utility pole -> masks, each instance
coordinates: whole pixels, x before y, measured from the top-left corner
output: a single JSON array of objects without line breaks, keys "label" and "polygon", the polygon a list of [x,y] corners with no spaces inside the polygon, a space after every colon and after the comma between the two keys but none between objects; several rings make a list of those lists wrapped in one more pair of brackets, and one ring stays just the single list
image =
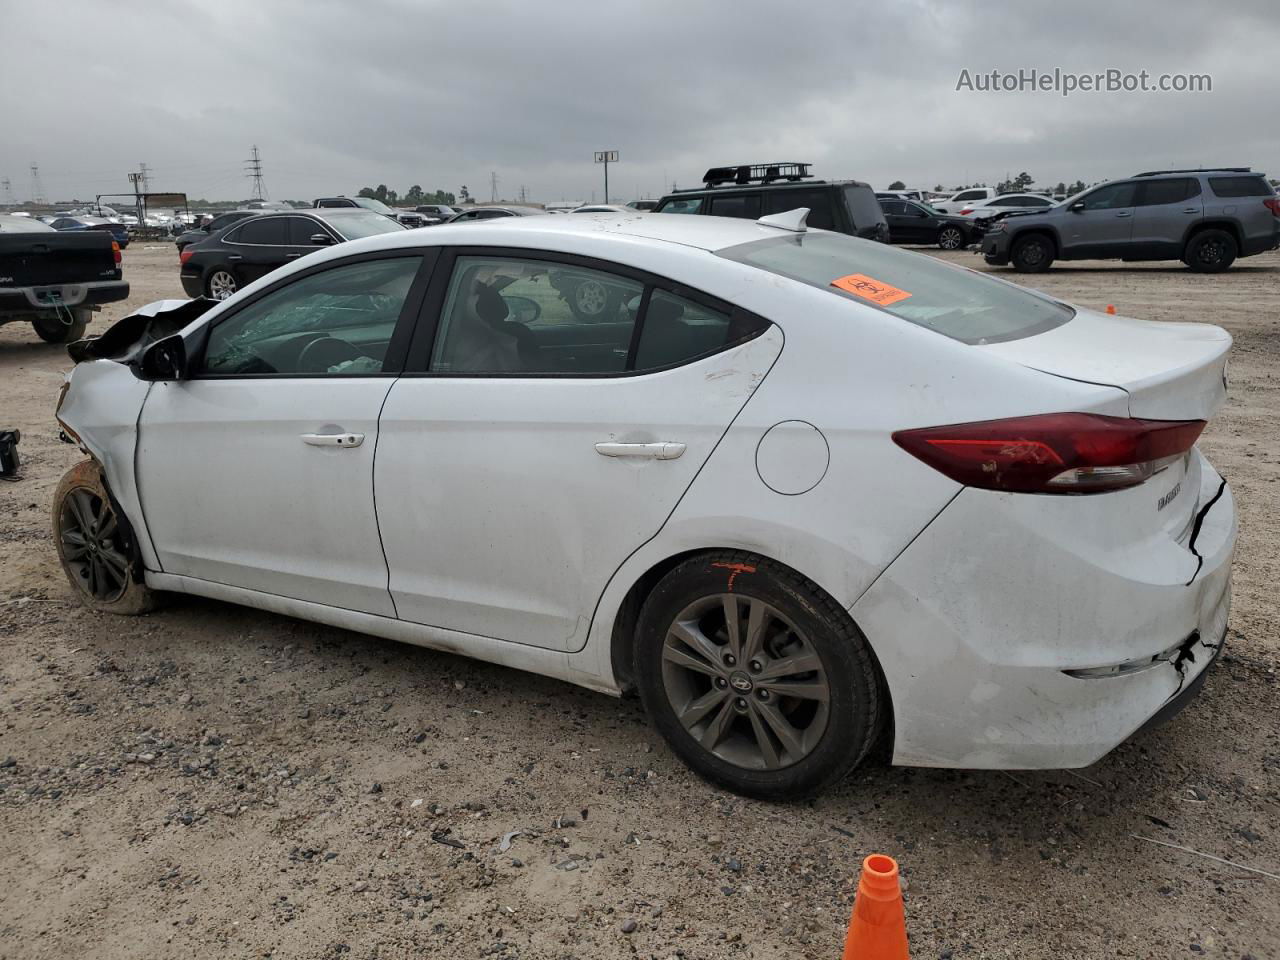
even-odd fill
[{"label": "utility pole", "polygon": [[524,185],[521,185],[519,195],[521,204],[526,204],[526,190]]},{"label": "utility pole", "polygon": [[14,201],[11,182],[9,178],[5,177],[0,182],[0,189],[2,189],[4,194],[4,204],[7,206],[14,206]]},{"label": "utility pole", "polygon": [[266,200],[266,191],[264,185],[259,149],[256,144],[251,147],[251,158],[245,162],[246,173],[253,183],[252,199],[259,200]]},{"label": "utility pole", "polygon": [[46,200],[38,168],[38,164],[32,163],[30,167],[32,198],[33,203],[38,204],[44,204]]},{"label": "utility pole", "polygon": [[490,178],[491,184],[491,203],[496,202],[498,198],[497,187],[499,180],[498,176],[495,172],[491,172]]},{"label": "utility pole", "polygon": [[150,172],[146,163],[142,161],[139,165],[139,170],[141,178],[142,188],[142,193],[149,193]]}]

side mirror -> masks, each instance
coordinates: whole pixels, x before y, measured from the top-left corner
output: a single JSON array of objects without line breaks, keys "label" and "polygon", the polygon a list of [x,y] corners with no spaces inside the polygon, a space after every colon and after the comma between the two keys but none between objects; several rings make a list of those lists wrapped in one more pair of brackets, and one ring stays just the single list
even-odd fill
[{"label": "side mirror", "polygon": [[1085,202],[1081,200],[1072,204],[1068,209],[1072,212],[1081,212],[1085,210]]},{"label": "side mirror", "polygon": [[324,233],[315,233],[310,238],[310,243],[314,245],[323,246],[332,245],[333,241],[332,237]]},{"label": "side mirror", "polygon": [[187,378],[187,358],[185,344],[181,336],[173,335],[155,342],[144,351],[135,368],[135,373],[139,379],[152,382],[177,381]]}]

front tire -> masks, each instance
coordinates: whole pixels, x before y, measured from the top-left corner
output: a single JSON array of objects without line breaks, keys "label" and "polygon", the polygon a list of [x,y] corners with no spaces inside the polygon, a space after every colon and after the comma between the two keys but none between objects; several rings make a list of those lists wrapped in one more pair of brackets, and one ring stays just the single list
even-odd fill
[{"label": "front tire", "polygon": [[939,232],[937,242],[940,249],[947,250],[952,250],[959,249],[967,245],[967,241],[963,232],[960,228],[953,226],[945,226]]},{"label": "front tire", "polygon": [[82,309],[71,310],[72,318],[69,324],[62,316],[40,317],[32,321],[34,330],[41,339],[49,343],[69,343],[83,338],[91,316],[91,311]]},{"label": "front tire", "polygon": [[238,291],[238,283],[232,271],[228,267],[219,266],[210,271],[206,278],[205,285],[206,294],[211,300],[219,301],[227,299]]},{"label": "front tire", "polygon": [[1216,229],[1208,229],[1194,235],[1188,243],[1184,255],[1184,262],[1195,272],[1213,273],[1225,271],[1231,266],[1238,254],[1238,248],[1234,238],[1228,231]]},{"label": "front tire", "polygon": [[652,590],[640,611],[634,655],[634,672],[646,712],[677,755],[704,778],[725,789],[764,800],[789,800],[811,795],[840,780],[866,757],[881,734],[883,701],[878,667],[867,642],[842,607],[810,581],[781,564],[741,552],[719,551],[690,558],[671,571]]},{"label": "front tire", "polygon": [[1052,242],[1045,236],[1038,233],[1016,240],[1011,253],[1011,263],[1018,272],[1036,273],[1047,271],[1054,260],[1054,251]]},{"label": "front tire", "polygon": [[97,461],[85,460],[73,467],[64,475],[55,492],[52,513],[54,539],[61,565],[76,594],[84,604],[95,611],[125,615],[136,615],[150,611],[155,605],[155,594],[139,580],[140,565],[131,527],[118,513],[108,494]]}]

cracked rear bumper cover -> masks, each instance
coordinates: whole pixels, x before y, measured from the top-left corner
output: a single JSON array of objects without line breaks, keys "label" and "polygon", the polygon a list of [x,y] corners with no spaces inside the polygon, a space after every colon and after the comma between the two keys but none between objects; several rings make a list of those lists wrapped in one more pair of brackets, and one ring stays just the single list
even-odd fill
[{"label": "cracked rear bumper cover", "polygon": [[1225,645],[1226,635],[1225,628],[1222,636],[1214,646],[1212,654],[1202,670],[1188,683],[1131,735],[1130,739],[1162,725],[1175,717],[1199,694],[1211,669],[1221,655]]}]

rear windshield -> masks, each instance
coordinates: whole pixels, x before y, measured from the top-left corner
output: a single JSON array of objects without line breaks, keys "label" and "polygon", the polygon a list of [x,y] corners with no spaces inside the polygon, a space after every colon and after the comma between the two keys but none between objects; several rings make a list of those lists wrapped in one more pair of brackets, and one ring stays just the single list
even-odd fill
[{"label": "rear windshield", "polygon": [[882,310],[894,316],[965,343],[981,345],[1030,337],[1068,322],[1075,314],[1070,307],[1022,288],[921,254],[893,249],[885,244],[834,233],[811,232],[747,243],[717,251],[720,256],[812,285],[838,296]]},{"label": "rear windshield", "polygon": [[845,186],[844,191],[848,212],[853,222],[855,230],[861,230],[883,220],[883,213],[878,201],[872,190],[864,186]]},{"label": "rear windshield", "polygon": [[1273,191],[1263,176],[1210,177],[1209,182],[1215,195],[1219,197],[1260,197],[1273,195]]}]

